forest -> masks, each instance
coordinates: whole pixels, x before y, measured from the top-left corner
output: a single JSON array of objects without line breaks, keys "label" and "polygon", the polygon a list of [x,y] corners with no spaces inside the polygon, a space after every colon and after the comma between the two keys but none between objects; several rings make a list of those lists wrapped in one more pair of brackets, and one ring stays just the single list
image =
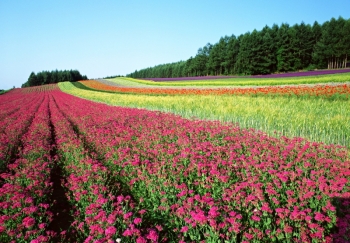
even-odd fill
[{"label": "forest", "polygon": [[47,84],[51,84],[60,82],[65,81],[70,81],[72,82],[80,80],[86,80],[88,79],[86,75],[81,75],[79,71],[77,70],[65,70],[61,71],[56,70],[52,71],[46,71],[38,72],[36,75],[33,71],[30,75],[26,83],[22,84],[22,88],[25,87],[37,86]]},{"label": "forest", "polygon": [[154,66],[136,71],[127,75],[128,77],[137,78],[160,78],[185,77],[215,75],[259,75],[304,70],[327,69],[333,69],[349,67],[348,57],[350,54],[350,19],[345,19],[341,17],[337,19],[333,18],[320,25],[316,20],[312,26],[303,22],[291,26],[286,23],[282,23],[279,27],[276,23],[272,27],[266,26],[260,31],[254,30],[238,36],[233,35],[229,36],[221,37],[217,43],[213,44],[209,43],[198,49],[197,54],[193,57],[191,56],[188,60]]}]

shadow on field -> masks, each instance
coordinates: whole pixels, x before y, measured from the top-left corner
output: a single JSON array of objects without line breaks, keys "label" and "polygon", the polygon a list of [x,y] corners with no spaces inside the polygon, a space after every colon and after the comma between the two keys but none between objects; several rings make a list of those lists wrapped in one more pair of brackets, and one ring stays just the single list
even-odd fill
[{"label": "shadow on field", "polygon": [[337,224],[336,229],[333,233],[333,242],[336,243],[341,243],[350,242],[350,198],[333,198],[332,201],[333,206],[337,207],[336,208]]},{"label": "shadow on field", "polygon": [[86,90],[97,91],[97,90],[90,88],[86,86],[79,82],[71,82],[71,84],[75,86],[77,88]]}]

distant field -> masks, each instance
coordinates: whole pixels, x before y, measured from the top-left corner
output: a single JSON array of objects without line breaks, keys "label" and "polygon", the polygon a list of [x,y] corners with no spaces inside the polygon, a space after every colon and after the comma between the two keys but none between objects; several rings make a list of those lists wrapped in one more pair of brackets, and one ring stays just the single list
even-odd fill
[{"label": "distant field", "polygon": [[110,81],[104,80],[87,80],[73,83],[73,85],[79,88],[91,90],[110,92],[118,93],[158,95],[228,95],[269,96],[294,96],[300,98],[305,98],[314,97],[334,100],[335,99],[341,99],[345,100],[350,98],[350,82],[346,83],[318,84],[319,85],[303,85],[267,86],[258,86],[252,87],[248,86],[240,87],[214,87],[214,86],[200,89],[187,86],[187,88],[174,87],[168,88],[160,87],[129,87],[117,85]]},{"label": "distant field", "polygon": [[304,71],[298,72],[279,73],[277,74],[258,75],[248,76],[207,76],[189,77],[185,77],[163,78],[140,78],[143,80],[150,80],[159,82],[178,81],[199,80],[213,80],[217,79],[236,78],[258,78],[256,79],[265,78],[293,78],[298,77],[315,76],[331,74],[349,73],[350,69],[333,69],[331,70],[327,69],[325,70]]},{"label": "distant field", "polygon": [[150,86],[164,86],[168,87],[175,86],[181,86],[185,87],[192,86],[201,86],[205,87],[218,86],[252,86],[275,85],[288,85],[295,84],[293,85],[306,84],[329,83],[341,83],[350,81],[350,73],[342,73],[338,74],[332,74],[315,76],[299,77],[273,78],[232,78],[218,79],[188,80],[165,82],[158,82],[146,80],[127,78],[123,78],[107,79],[109,80],[123,86],[137,86],[141,87]]},{"label": "distant field", "polygon": [[10,90],[0,90],[0,95],[3,94],[4,94]]},{"label": "distant field", "polygon": [[176,95],[178,96],[167,95],[127,94],[101,92],[75,87],[72,83],[66,82],[58,84],[61,90],[79,97],[118,106],[141,108],[171,112],[189,118],[216,120],[237,123],[242,127],[247,128],[253,128],[264,131],[271,135],[275,135],[275,132],[290,137],[303,137],[315,141],[321,141],[329,144],[333,143],[350,147],[350,100],[331,100],[319,98],[303,98],[279,96],[273,97],[266,95],[256,97],[229,95],[224,96],[210,95]]}]

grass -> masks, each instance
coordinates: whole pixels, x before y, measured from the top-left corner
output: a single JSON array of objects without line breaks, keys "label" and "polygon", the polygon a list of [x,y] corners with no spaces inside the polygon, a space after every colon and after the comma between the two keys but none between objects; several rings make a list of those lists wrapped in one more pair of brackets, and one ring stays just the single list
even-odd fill
[{"label": "grass", "polygon": [[85,89],[81,89],[68,82],[59,83],[60,90],[79,97],[95,101],[119,106],[150,109],[174,113],[189,118],[205,119],[236,123],[245,128],[253,128],[264,131],[271,135],[279,134],[290,137],[303,137],[313,141],[324,142],[328,144],[338,144],[350,147],[350,100],[300,99],[294,97],[286,97],[256,96],[258,97],[245,96],[185,95],[173,96],[159,95],[155,96],[127,94],[120,94],[94,91]]}]

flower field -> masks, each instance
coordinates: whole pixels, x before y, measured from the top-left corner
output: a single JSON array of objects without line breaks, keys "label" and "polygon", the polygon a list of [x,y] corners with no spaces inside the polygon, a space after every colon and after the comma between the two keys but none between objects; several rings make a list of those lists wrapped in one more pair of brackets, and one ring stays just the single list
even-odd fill
[{"label": "flower field", "polygon": [[[263,93],[248,95],[213,95],[207,91],[198,90],[198,94],[193,94],[179,95],[160,94],[163,92],[171,93],[172,89],[157,89],[160,93],[156,95],[142,94],[144,88],[140,89],[127,88],[124,90],[135,90],[133,94],[109,92],[99,92],[83,88],[87,86],[77,87],[67,82],[58,84],[62,90],[79,97],[118,106],[141,108],[170,112],[189,118],[194,118],[216,120],[227,122],[238,123],[240,127],[253,128],[264,131],[271,135],[279,134],[290,137],[303,137],[313,141],[338,144],[350,147],[350,114],[349,85],[304,87],[299,89],[286,87],[282,88],[275,87],[251,89],[237,89],[242,92],[269,91],[287,91],[289,95],[267,95]],[[300,93],[308,93],[308,95],[292,95],[290,89]],[[347,93],[340,94],[335,93],[339,88]],[[116,88],[122,90],[121,87],[108,86],[112,90]],[[199,95],[201,91],[207,93],[206,95]],[[316,94],[326,94],[330,92],[330,96]],[[88,81],[88,84],[97,82]],[[213,90],[218,93],[221,90]]]},{"label": "flower field", "polygon": [[79,81],[86,87],[100,91],[110,91],[122,93],[149,94],[158,95],[156,94],[165,95],[266,95],[296,96],[301,97],[306,96],[308,97],[313,96],[325,98],[332,98],[333,96],[342,97],[347,100],[350,95],[350,84],[327,85],[305,86],[268,86],[249,88],[218,88],[196,89],[191,88],[183,89],[172,89],[150,88],[118,87],[104,84],[94,80],[90,81]]},{"label": "flower field", "polygon": [[[79,98],[63,92],[59,88],[82,96],[100,92],[78,89],[70,83],[11,90],[0,97],[0,152],[0,183],[0,242],[116,242],[117,238],[124,242],[350,242],[350,161],[348,148],[309,141],[299,137],[270,136],[258,130],[241,128],[230,122],[207,121],[195,119],[188,119],[173,114],[134,108],[111,106]],[[100,93],[126,101],[129,96],[146,98],[146,95]],[[319,102],[321,98],[316,98],[311,101]],[[322,100],[330,103],[339,101]],[[249,96],[237,96],[243,99]],[[279,102],[285,98],[279,97]]]}]

